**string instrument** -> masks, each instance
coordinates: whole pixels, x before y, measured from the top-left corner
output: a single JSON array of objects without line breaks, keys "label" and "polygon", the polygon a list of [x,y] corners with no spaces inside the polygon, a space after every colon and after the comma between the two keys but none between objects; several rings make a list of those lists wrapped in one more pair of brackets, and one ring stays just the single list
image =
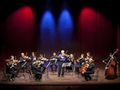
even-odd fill
[{"label": "string instrument", "polygon": [[[115,62],[114,58],[110,58],[109,62],[106,64],[105,70],[105,74],[106,78],[108,76],[114,76],[114,70]],[[116,50],[112,55],[114,56],[117,52],[118,54],[118,49],[116,49]]]},{"label": "string instrument", "polygon": [[117,62],[117,73],[116,71],[118,78],[120,76],[119,71],[119,62]]},{"label": "string instrument", "polygon": [[38,60],[36,60],[34,64],[35,66],[39,67],[41,64],[42,63]]},{"label": "string instrument", "polygon": [[7,63],[10,67],[11,68],[15,67],[20,61],[16,60],[12,59],[14,60],[11,60],[7,59],[6,61]]},{"label": "string instrument", "polygon": [[84,71],[85,73],[88,68],[89,64],[87,63],[85,64],[84,65],[81,69],[81,72],[80,70],[82,77],[84,75]]},{"label": "string instrument", "polygon": [[[81,68],[81,72],[80,70],[82,77],[84,74],[84,72],[86,72],[90,63],[86,62],[88,63],[85,63],[83,67]],[[88,61],[91,60],[93,60],[93,57],[91,57],[91,59],[90,57]]]},{"label": "string instrument", "polygon": [[23,59],[24,63],[21,67],[22,69],[27,63],[29,59],[30,61],[30,57],[27,56],[27,54],[23,56],[22,56],[24,60]]},{"label": "string instrument", "polygon": [[65,53],[63,54],[62,55],[62,56],[67,57],[71,56]]},{"label": "string instrument", "polygon": [[50,59],[50,63],[56,63],[58,59],[56,58],[59,56],[55,55],[54,57]]}]

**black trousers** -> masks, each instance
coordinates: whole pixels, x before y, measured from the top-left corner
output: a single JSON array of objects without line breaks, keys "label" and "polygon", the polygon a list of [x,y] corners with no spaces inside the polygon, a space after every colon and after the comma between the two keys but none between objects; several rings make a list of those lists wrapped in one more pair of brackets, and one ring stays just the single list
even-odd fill
[{"label": "black trousers", "polygon": [[79,73],[79,71],[80,65],[75,65],[75,72],[78,73]]},{"label": "black trousers", "polygon": [[41,64],[40,67],[43,67],[42,73],[44,73],[46,69],[46,68],[45,64]]},{"label": "black trousers", "polygon": [[90,74],[94,74],[90,71],[86,71],[84,74],[85,80],[87,81],[92,79],[90,75]]},{"label": "black trousers", "polygon": [[116,78],[117,76],[117,72],[116,74],[117,70],[117,65],[115,65],[114,70],[114,74]]},{"label": "black trousers", "polygon": [[11,79],[15,78],[16,74],[15,71],[11,70],[10,72],[9,70],[9,74],[12,74]]},{"label": "black trousers", "polygon": [[50,65],[52,73],[53,71],[53,66],[55,66],[55,71],[57,71],[57,64],[56,63],[51,63]]},{"label": "black trousers", "polygon": [[[30,66],[30,63],[27,62],[26,64],[24,65],[25,62],[22,63],[20,63],[20,67],[22,69],[23,73],[25,72],[25,67],[26,67],[26,72],[29,72],[30,68],[29,67]],[[24,66],[23,65],[24,65]]]},{"label": "black trousers", "polygon": [[59,64],[58,73],[58,78],[60,75],[64,76],[64,67],[62,67],[62,66],[64,62],[60,62]]},{"label": "black trousers", "polygon": [[42,73],[40,72],[36,72],[35,77],[36,80],[41,80],[42,77]]},{"label": "black trousers", "polygon": [[36,80],[41,80],[42,76],[42,75],[41,71],[33,70],[32,71],[33,75],[34,73],[35,79]]}]

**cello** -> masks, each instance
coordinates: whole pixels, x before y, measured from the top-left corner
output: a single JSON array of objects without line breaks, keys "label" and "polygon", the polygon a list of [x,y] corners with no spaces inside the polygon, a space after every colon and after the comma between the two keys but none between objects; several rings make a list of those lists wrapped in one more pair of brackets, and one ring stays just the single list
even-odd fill
[{"label": "cello", "polygon": [[[114,58],[110,58],[109,62],[106,64],[105,71],[105,77],[109,77],[110,75],[110,77],[114,76],[114,72],[115,62]],[[114,56],[117,52],[118,54],[118,49],[116,49],[116,51],[111,55]]]}]

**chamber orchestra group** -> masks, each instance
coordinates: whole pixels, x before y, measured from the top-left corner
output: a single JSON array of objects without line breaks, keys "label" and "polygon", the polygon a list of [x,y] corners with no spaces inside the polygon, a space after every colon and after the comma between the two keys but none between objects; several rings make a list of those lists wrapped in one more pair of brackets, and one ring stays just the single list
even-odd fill
[{"label": "chamber orchestra group", "polygon": [[[53,52],[53,54],[49,59],[45,57],[45,56],[41,54],[38,56],[37,57],[34,51],[33,53],[32,51],[31,56],[26,55],[28,54],[22,53],[19,59],[16,59],[15,56],[11,55],[10,58],[5,60],[6,64],[6,74],[11,74],[10,81],[14,81],[16,77],[18,77],[20,71],[21,69],[22,73],[26,72],[27,73],[31,73],[36,81],[40,81],[42,79],[42,75],[44,74],[48,67],[50,67],[50,72],[58,72],[57,76],[60,77],[64,77],[64,73],[66,69],[67,72],[74,72],[81,75],[85,80],[86,81],[92,80],[91,74],[94,74],[95,72],[95,65],[94,61],[95,61],[91,55],[90,56],[90,52],[88,52],[85,54],[82,53],[79,58],[75,60],[73,54],[69,54],[65,53],[65,50],[61,50],[59,54],[58,54],[55,52]],[[107,59],[106,59],[102,61],[106,64],[105,71],[105,78],[116,77],[117,77],[117,59],[115,55],[118,51],[118,49],[115,49],[117,50],[113,53],[110,53]],[[74,71],[73,69],[74,66]],[[47,65],[46,63],[47,61]]]}]

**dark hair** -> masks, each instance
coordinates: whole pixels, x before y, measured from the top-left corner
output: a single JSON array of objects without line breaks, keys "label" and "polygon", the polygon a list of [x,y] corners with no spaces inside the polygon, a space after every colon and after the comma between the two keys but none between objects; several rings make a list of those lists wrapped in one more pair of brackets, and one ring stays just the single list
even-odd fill
[{"label": "dark hair", "polygon": [[112,53],[108,54],[111,55],[112,55]]}]

